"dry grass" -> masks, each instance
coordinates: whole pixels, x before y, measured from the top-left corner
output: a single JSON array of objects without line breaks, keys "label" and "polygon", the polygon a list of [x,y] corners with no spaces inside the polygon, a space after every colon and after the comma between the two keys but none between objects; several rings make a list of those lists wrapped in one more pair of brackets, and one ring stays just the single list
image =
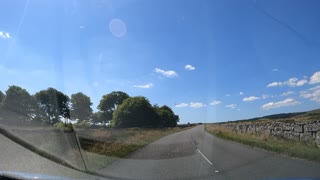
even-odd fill
[{"label": "dry grass", "polygon": [[83,132],[79,132],[81,147],[88,152],[97,153],[101,155],[105,155],[111,157],[124,157],[130,153],[158,139],[167,135],[177,132],[185,130],[191,127],[176,127],[174,128],[150,129],[133,128],[127,129],[103,129],[91,130]]},{"label": "dry grass", "polygon": [[174,128],[150,129],[135,128],[123,129],[75,129],[80,141],[81,146],[84,151],[84,158],[88,169],[93,172],[97,172],[98,170],[106,167],[118,158],[122,158],[142,147],[156,140],[173,133],[178,132],[192,128],[190,127],[176,127]]},{"label": "dry grass", "polygon": [[248,145],[254,147],[256,147],[283,154],[286,155],[299,158],[320,162],[320,150],[313,144],[308,144],[295,141],[286,140],[277,138],[266,134],[247,134],[237,133],[220,125],[206,125],[205,127],[206,131],[215,135],[218,137],[229,140],[234,141]]}]

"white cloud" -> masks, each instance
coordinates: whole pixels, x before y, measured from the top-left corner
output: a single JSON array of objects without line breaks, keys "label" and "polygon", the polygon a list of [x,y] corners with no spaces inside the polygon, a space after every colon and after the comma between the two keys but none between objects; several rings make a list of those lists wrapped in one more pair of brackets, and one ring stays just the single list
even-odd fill
[{"label": "white cloud", "polygon": [[310,90],[315,91],[320,90],[320,85],[316,86],[312,88],[310,88]]},{"label": "white cloud", "polygon": [[230,94],[226,94],[225,96],[230,97],[231,95]]},{"label": "white cloud", "polygon": [[301,80],[299,80],[296,84],[296,86],[303,86],[303,85],[308,83],[309,82],[305,79]]},{"label": "white cloud", "polygon": [[284,85],[291,87],[295,87],[302,86],[308,83],[309,82],[305,79],[300,80],[297,78],[290,78],[289,80],[282,82],[273,82],[267,85],[267,87],[286,86]]},{"label": "white cloud", "polygon": [[235,104],[228,104],[230,105],[226,105],[225,107],[233,109],[237,107],[237,105]]},{"label": "white cloud", "polygon": [[220,101],[213,101],[209,104],[212,105],[217,105],[223,103]]},{"label": "white cloud", "polygon": [[310,78],[310,82],[308,83],[313,84],[320,83],[320,70],[319,72],[315,72]]},{"label": "white cloud", "polygon": [[175,105],[176,108],[182,108],[186,107],[197,108],[201,108],[207,106],[203,103],[199,102],[190,102],[189,104],[187,103],[180,103]]},{"label": "white cloud", "polygon": [[282,96],[288,96],[294,94],[294,92],[292,91],[287,91],[289,92],[285,92],[280,95]]},{"label": "white cloud", "polygon": [[179,103],[181,104],[176,104],[175,106],[176,108],[180,108],[187,107],[189,105],[186,103]]},{"label": "white cloud", "polygon": [[139,85],[134,85],[134,87],[138,88],[142,88],[146,89],[151,88],[154,86],[152,83],[147,83],[149,84]]},{"label": "white cloud", "polygon": [[239,95],[244,95],[244,93],[242,92],[240,92]]},{"label": "white cloud", "polygon": [[255,96],[252,96],[244,98],[243,99],[244,102],[254,101],[260,99],[260,98]]},{"label": "white cloud", "polygon": [[167,77],[174,77],[178,75],[175,71],[171,70],[166,71],[158,68],[155,68],[154,70],[155,72]]},{"label": "white cloud", "polygon": [[263,94],[262,97],[262,99],[266,99],[269,98],[269,95]]},{"label": "white cloud", "polygon": [[10,34],[7,32],[0,31],[0,38],[7,39],[11,38]]},{"label": "white cloud", "polygon": [[290,78],[289,80],[284,82],[284,83],[282,84],[287,85],[291,87],[297,86],[296,85],[298,81],[298,79],[296,78]]},{"label": "white cloud", "polygon": [[301,93],[300,91],[300,96],[307,99],[310,99],[315,96],[313,94],[311,91],[302,91]]},{"label": "white cloud", "polygon": [[300,96],[302,97],[318,103],[320,104],[320,85],[315,87],[308,89],[310,90],[300,92]]},{"label": "white cloud", "polygon": [[273,69],[271,70],[273,71],[279,71],[279,69],[275,68]]},{"label": "white cloud", "polygon": [[189,64],[185,66],[185,69],[190,70],[195,70],[195,67],[191,65],[190,66]]},{"label": "white cloud", "polygon": [[290,106],[294,106],[299,104],[301,103],[291,98],[287,98],[289,99],[286,99],[282,101],[274,102],[270,102],[266,104],[265,104],[261,107],[263,110],[267,110],[270,109],[283,107]]},{"label": "white cloud", "polygon": [[194,102],[196,103],[192,102],[190,103],[190,107],[195,108],[201,108],[206,106],[206,105],[200,102]]},{"label": "white cloud", "polygon": [[267,87],[271,87],[282,86],[282,83],[280,82],[273,82],[269,84],[268,83]]},{"label": "white cloud", "polygon": [[302,86],[308,83],[308,80],[305,79],[299,80],[296,78],[292,78],[290,79],[283,84],[290,86],[291,87]]},{"label": "white cloud", "polygon": [[273,82],[267,85],[267,87],[286,86],[284,85],[291,87],[297,87],[302,86],[308,83],[311,84],[315,84],[320,83],[320,71],[319,71],[317,72],[316,72],[311,76],[309,81],[306,79],[309,77],[305,76],[304,75],[304,79],[299,80],[298,78],[290,78],[289,80],[282,82]]}]

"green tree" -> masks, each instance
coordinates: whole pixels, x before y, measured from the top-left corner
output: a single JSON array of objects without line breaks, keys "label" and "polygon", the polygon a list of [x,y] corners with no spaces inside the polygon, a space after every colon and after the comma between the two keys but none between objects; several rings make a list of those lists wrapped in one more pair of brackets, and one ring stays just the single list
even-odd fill
[{"label": "green tree", "polygon": [[174,114],[174,113],[171,108],[165,105],[161,107],[160,107],[156,105],[154,107],[160,119],[160,126],[165,127],[175,127],[179,121],[179,116]]},{"label": "green tree", "polygon": [[32,96],[34,106],[33,110],[33,114],[34,114],[32,118],[33,121],[42,122],[42,123],[49,122],[49,118],[47,113],[46,113],[45,109],[41,107],[41,103],[39,103],[35,95]]},{"label": "green tree", "polygon": [[105,124],[104,118],[103,117],[104,113],[102,112],[97,112],[93,113],[91,118],[92,122],[92,123],[96,124],[100,123]]},{"label": "green tree", "polygon": [[0,106],[2,102],[5,97],[5,95],[1,90],[0,93]]},{"label": "green tree", "polygon": [[91,107],[92,103],[89,97],[84,94],[80,92],[71,95],[71,107],[70,112],[72,120],[73,119],[77,119],[80,121],[89,121],[89,120],[92,115],[92,109]]},{"label": "green tree", "polygon": [[5,110],[14,112],[19,114],[30,118],[32,114],[33,105],[32,103],[33,101],[31,95],[24,89],[18,86],[12,85],[11,87],[10,85],[6,92],[6,96],[4,98],[2,102],[2,105]]},{"label": "green tree", "polygon": [[110,120],[112,119],[112,115],[113,113],[117,108],[125,99],[129,98],[129,95],[124,92],[120,91],[114,91],[110,93],[103,96],[97,108],[104,113],[103,118],[109,118],[104,120],[106,121]]},{"label": "green tree", "polygon": [[155,127],[159,126],[159,120],[158,116],[156,112],[149,102],[145,97],[137,96],[139,97],[131,97],[123,101],[123,103],[114,111],[113,116],[112,125],[115,127],[125,128],[128,127]]},{"label": "green tree", "polygon": [[46,90],[42,90],[34,95],[39,108],[40,108],[49,123],[52,124],[59,122],[60,118],[60,116],[66,118],[70,118],[69,99],[69,97],[61,92],[53,88],[49,88]]}]

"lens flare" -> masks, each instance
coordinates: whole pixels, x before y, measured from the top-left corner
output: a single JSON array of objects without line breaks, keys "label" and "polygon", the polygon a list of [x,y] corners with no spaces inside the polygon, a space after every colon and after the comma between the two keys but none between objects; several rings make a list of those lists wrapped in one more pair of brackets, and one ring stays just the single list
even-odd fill
[{"label": "lens flare", "polygon": [[112,19],[109,24],[109,29],[113,36],[120,38],[125,36],[127,32],[126,24],[120,19]]}]

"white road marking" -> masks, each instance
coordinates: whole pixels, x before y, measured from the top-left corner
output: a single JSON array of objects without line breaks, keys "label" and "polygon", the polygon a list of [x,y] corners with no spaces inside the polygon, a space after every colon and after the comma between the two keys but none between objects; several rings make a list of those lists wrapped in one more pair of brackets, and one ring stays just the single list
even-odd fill
[{"label": "white road marking", "polygon": [[198,148],[197,150],[208,163],[212,166],[214,164],[201,152]]},{"label": "white road marking", "polygon": [[[213,166],[213,163],[199,150],[196,146],[195,142],[192,140],[191,140],[193,144],[202,157],[212,166]],[[216,173],[219,173],[219,171],[217,170],[213,171]]]}]

